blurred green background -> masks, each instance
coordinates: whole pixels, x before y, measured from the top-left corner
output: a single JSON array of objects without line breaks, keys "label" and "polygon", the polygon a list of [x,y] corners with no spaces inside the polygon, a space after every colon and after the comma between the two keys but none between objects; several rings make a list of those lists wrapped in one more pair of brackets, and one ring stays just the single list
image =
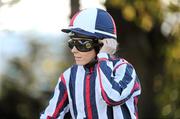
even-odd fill
[{"label": "blurred green background", "polygon": [[[70,52],[66,44],[67,42],[65,34],[60,32],[61,27],[68,25],[69,19],[75,12],[82,8],[95,6],[105,8],[114,18],[117,28],[118,39],[119,45],[117,55],[126,59],[134,65],[139,76],[142,86],[142,94],[139,100],[139,119],[180,119],[180,0],[93,0],[52,0],[48,2],[41,0],[0,0],[0,119],[38,119],[40,114],[47,105],[59,76],[65,69],[73,63],[73,59]],[[8,16],[8,12],[4,12],[10,10],[15,11],[18,5],[24,6],[17,11]],[[29,1],[30,10],[25,10],[25,1]],[[40,21],[39,24],[42,23],[40,28],[37,28],[38,24],[36,21]],[[33,28],[27,29],[23,29],[26,25]],[[63,12],[68,18],[63,18]],[[32,21],[36,24],[31,25]]]}]

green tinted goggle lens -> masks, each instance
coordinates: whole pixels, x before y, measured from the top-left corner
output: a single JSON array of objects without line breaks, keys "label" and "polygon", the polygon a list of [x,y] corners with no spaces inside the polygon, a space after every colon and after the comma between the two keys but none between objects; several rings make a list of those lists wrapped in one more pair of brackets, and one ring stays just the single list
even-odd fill
[{"label": "green tinted goggle lens", "polygon": [[71,49],[75,46],[77,49],[78,50],[82,52],[85,52],[90,51],[94,48],[93,44],[94,44],[92,40],[93,39],[82,39],[84,40],[80,39],[70,39],[68,42],[69,49],[70,47]]}]

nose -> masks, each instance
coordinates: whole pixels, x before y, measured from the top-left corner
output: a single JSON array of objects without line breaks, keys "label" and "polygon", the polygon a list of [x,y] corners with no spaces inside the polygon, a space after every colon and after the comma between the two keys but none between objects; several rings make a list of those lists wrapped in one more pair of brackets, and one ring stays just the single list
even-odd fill
[{"label": "nose", "polygon": [[78,52],[77,48],[74,46],[71,50],[72,53],[74,53]]}]

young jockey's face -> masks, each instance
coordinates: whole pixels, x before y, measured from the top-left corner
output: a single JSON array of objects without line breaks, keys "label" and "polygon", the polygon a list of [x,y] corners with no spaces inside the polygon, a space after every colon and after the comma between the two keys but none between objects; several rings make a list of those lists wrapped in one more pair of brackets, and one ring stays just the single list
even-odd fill
[{"label": "young jockey's face", "polygon": [[77,49],[75,46],[71,49],[72,54],[73,53],[75,60],[76,64],[79,65],[85,65],[89,63],[92,59],[96,57],[96,53],[94,49],[91,50],[86,52],[81,52],[78,50]]}]

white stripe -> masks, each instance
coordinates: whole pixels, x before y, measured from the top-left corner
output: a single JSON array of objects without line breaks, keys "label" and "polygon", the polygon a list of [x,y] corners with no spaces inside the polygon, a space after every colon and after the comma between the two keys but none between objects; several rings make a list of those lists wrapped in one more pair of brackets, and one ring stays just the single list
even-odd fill
[{"label": "white stripe", "polygon": [[[106,77],[101,70],[101,79],[103,79],[102,82],[103,87],[109,98],[110,96],[112,100],[115,101],[119,101],[124,99],[127,98],[128,95],[130,94],[135,82],[135,80],[136,74],[134,69],[133,68],[132,77],[133,78],[127,86],[122,92],[120,96],[119,92],[113,89],[112,90],[112,86]],[[125,75],[125,71],[124,70],[123,76],[120,76],[123,74],[119,75],[121,74],[117,75],[116,73],[116,79],[115,79],[116,81],[118,77],[119,80],[119,76],[122,77],[124,76]],[[125,66],[121,67],[118,68],[123,68],[117,72],[121,72],[122,74],[121,70],[126,69],[127,65],[126,63]],[[122,78],[121,79],[122,81]]]},{"label": "white stripe", "polygon": [[141,94],[141,90],[138,90],[134,92],[132,96],[133,97],[137,96]]},{"label": "white stripe", "polygon": [[136,119],[135,112],[134,102],[134,98],[132,96],[130,99],[126,101],[126,104],[129,110],[131,117],[131,119]]},{"label": "white stripe", "polygon": [[107,65],[112,71],[113,67],[113,62],[109,61],[107,61]]},{"label": "white stripe", "polygon": [[113,34],[106,32],[98,30],[95,29],[94,32],[95,32],[107,35],[117,38],[116,34]]},{"label": "white stripe", "polygon": [[80,28],[89,32],[93,32],[95,28],[96,22],[97,13],[97,9],[93,9],[89,10],[84,10],[84,11],[79,13],[75,19],[74,21],[73,28]]},{"label": "white stripe", "polygon": [[100,68],[100,73],[101,77],[102,85],[108,97],[112,97],[110,98],[114,101],[120,101],[121,100],[121,96],[118,91],[114,90],[112,87],[112,85],[104,74]]},{"label": "white stripe", "polygon": [[77,117],[77,119],[82,118],[86,117],[85,116],[84,105],[84,98],[83,94],[84,88],[83,84],[84,86],[84,81],[85,71],[84,71],[82,66],[78,66],[76,77],[75,88],[76,105],[78,114]]},{"label": "white stripe", "polygon": [[119,66],[116,70],[115,76],[115,80],[116,82],[120,82],[123,78],[126,70],[127,64],[123,64]]},{"label": "white stripe", "polygon": [[52,116],[56,108],[56,103],[58,102],[59,92],[60,94],[59,88],[59,84],[60,80],[58,80],[58,82],[55,88],[54,94],[52,99],[50,100],[49,104],[44,113],[46,116],[48,116],[46,115]]},{"label": "white stripe", "polygon": [[99,119],[107,119],[107,113],[105,113],[107,110],[107,105],[103,99],[101,93],[101,91],[99,79],[100,78],[96,77],[96,80],[95,85],[96,83],[95,87],[96,93],[95,91],[96,100],[96,104],[97,108],[98,116]]},{"label": "white stripe", "polygon": [[121,99],[125,99],[131,92],[132,88],[134,87],[136,76],[135,70],[133,69],[132,75],[131,75],[133,79],[131,81],[127,86],[122,92],[121,97]]},{"label": "white stripe", "polygon": [[[111,98],[115,101],[119,101],[120,100],[120,96],[119,92],[113,89],[109,90],[109,88],[107,89],[111,92],[107,93],[108,97],[113,97]],[[114,76],[114,82],[115,80],[118,84],[120,82],[116,80],[120,80],[123,79],[121,78],[125,76],[124,75],[125,71],[123,73],[123,68],[125,70],[126,68],[126,63],[125,66],[121,67],[121,69],[117,72],[120,74],[116,74],[115,78]],[[112,69],[113,69],[113,65],[112,62],[107,62],[107,66],[111,68]],[[113,73],[111,75],[113,78]],[[112,84],[111,87],[112,89]]]},{"label": "white stripe", "polygon": [[68,94],[69,105],[72,118],[75,119],[75,116],[73,110],[72,99],[70,97],[69,84],[70,78],[71,68],[70,68],[64,72],[64,77],[66,81],[66,83]]},{"label": "white stripe", "polygon": [[67,105],[60,114],[58,118],[56,119],[64,119],[65,114],[69,111],[69,107]]},{"label": "white stripe", "polygon": [[98,76],[102,78],[101,79],[102,85],[104,89],[108,96],[109,97],[111,97],[112,89],[112,85],[111,84],[105,75],[102,71],[100,67],[100,76]]},{"label": "white stripe", "polygon": [[107,53],[103,52],[101,52],[97,54],[97,57],[100,58],[104,58],[108,59],[109,58]]},{"label": "white stripe", "polygon": [[118,106],[114,106],[113,109],[113,111],[114,119],[124,119],[123,116],[122,111],[119,105]]}]

